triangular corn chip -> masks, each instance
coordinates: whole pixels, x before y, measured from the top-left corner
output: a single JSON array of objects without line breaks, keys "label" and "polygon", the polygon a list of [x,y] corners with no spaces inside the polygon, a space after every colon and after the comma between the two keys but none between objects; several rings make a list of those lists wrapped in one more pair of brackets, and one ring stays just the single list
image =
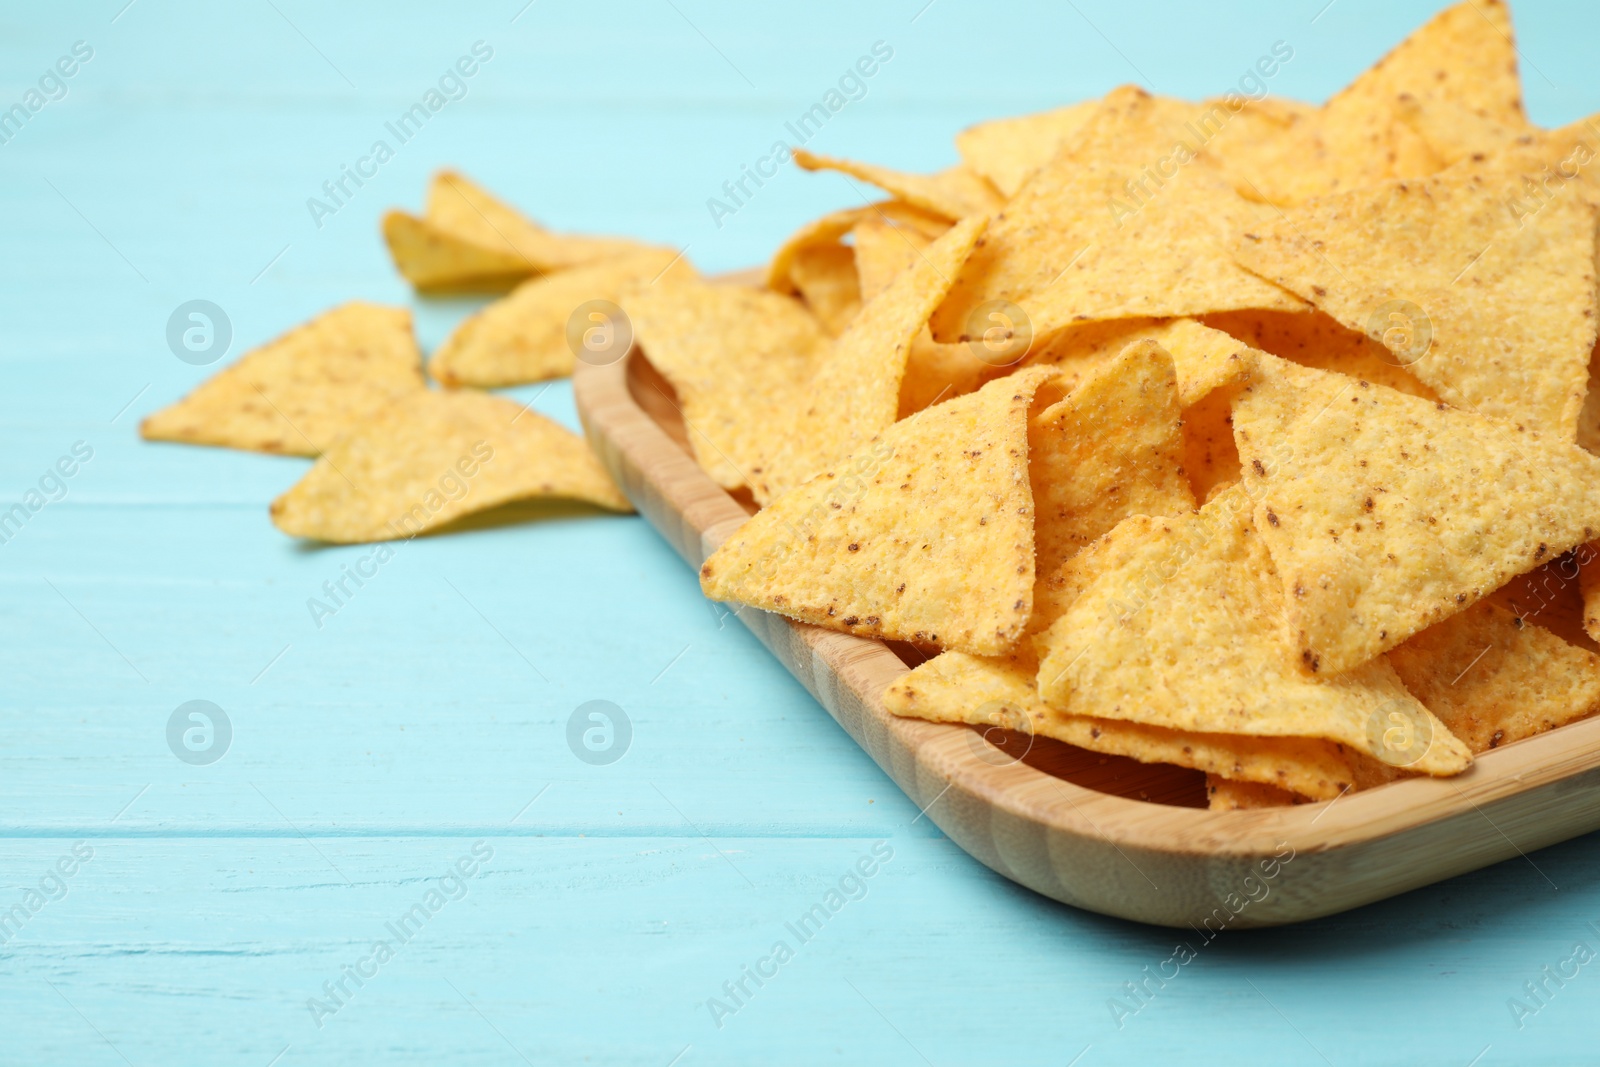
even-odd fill
[{"label": "triangular corn chip", "polygon": [[1526,128],[1508,10],[1499,0],[1467,0],[1443,11],[1314,112],[1273,100],[1251,103],[1208,145],[1243,195],[1283,207],[1400,178],[1421,178]]},{"label": "triangular corn chip", "polygon": [[1040,113],[998,119],[978,124],[957,134],[954,141],[967,167],[986,178],[1006,198],[1014,196],[1032,174],[1051,159],[1062,145],[1074,137],[1096,113],[1100,102],[1091,100]]},{"label": "triangular corn chip", "polygon": [[1424,774],[1452,774],[1471,764],[1467,748],[1408,694],[1385,660],[1377,660],[1340,675],[1308,673],[1299,662],[1283,614],[1281,589],[1265,546],[1251,526],[1249,497],[1237,487],[1219,496],[1190,518],[1132,517],[1068,564],[1069,581],[1080,585],[1076,600],[1037,642],[1043,653],[1038,679],[1040,697],[1052,706],[1069,713],[1130,720],[1184,731],[1332,740]]},{"label": "triangular corn chip", "polygon": [[360,422],[388,406],[397,395],[423,389],[420,356],[412,331],[410,311],[354,301],[333,309],[246,354],[202,384],[182,400],[147,417],[139,427],[143,438],[306,456],[316,456]]},{"label": "triangular corn chip", "polygon": [[389,210],[382,219],[382,232],[397,271],[419,291],[439,293],[448,292],[497,292],[510,289],[534,273],[520,256],[471,243],[430,221],[399,210]]},{"label": "triangular corn chip", "polygon": [[1600,156],[1600,114],[1595,114],[1555,130],[1524,130],[1509,141],[1502,136],[1457,162],[1440,176],[1481,175],[1499,190],[1505,208],[1518,222],[1540,211],[1549,202],[1571,191],[1600,207],[1600,179],[1596,178],[1594,163]]},{"label": "triangular corn chip", "polygon": [[429,360],[428,374],[446,386],[502,387],[571,375],[576,359],[568,335],[569,320],[581,305],[598,299],[615,304],[632,285],[692,277],[695,271],[683,257],[665,250],[651,250],[530,279],[509,295],[462,321]]},{"label": "triangular corn chip", "polygon": [[823,324],[830,334],[836,336],[844,332],[861,308],[862,298],[853,248],[840,244],[818,243],[797,250],[790,269],[790,278],[806,304]]},{"label": "triangular corn chip", "polygon": [[1573,646],[1538,625],[1490,602],[1482,602],[1423,631],[1388,653],[1388,659],[1408,689],[1477,754],[1525,738],[1585,716],[1600,708],[1600,656]]},{"label": "triangular corn chip", "polygon": [[644,354],[675,388],[694,457],[719,485],[732,490],[760,479],[766,457],[783,451],[790,407],[799,402],[805,384],[829,343],[817,319],[794,298],[766,290],[693,281],[669,286],[665,283],[625,295],[623,303]]},{"label": "triangular corn chip", "polygon": [[1195,158],[1199,139],[1183,127],[1187,106],[1130,88],[1111,95],[1080,137],[1037,171],[1000,216],[931,320],[934,338],[945,343],[972,338],[978,331],[973,321],[991,301],[1002,300],[1019,306],[1030,319],[1034,337],[1045,338],[1073,324],[1122,318],[1176,316],[1241,308],[1292,308],[1302,306],[1298,298],[1240,269],[1227,254],[1227,235],[1264,221],[1269,208],[1244,200],[1207,159]]},{"label": "triangular corn chip", "polygon": [[1262,355],[1255,380],[1234,405],[1234,426],[1246,487],[1256,503],[1256,524],[1276,566],[1298,647],[1307,664],[1331,674],[1355,667],[1492,592],[1514,575],[1528,571],[1600,533],[1600,459],[1552,436],[1543,437],[1486,417]]},{"label": "triangular corn chip", "polygon": [[505,398],[480,393],[419,390],[387,405],[325,453],[298,483],[271,504],[272,522],[289,535],[336,543],[355,543],[409,538],[467,516],[510,502],[546,498],[581,499],[618,512],[632,509],[583,440],[557,424]]},{"label": "triangular corn chip", "polygon": [[818,155],[802,148],[795,148],[794,161],[808,171],[833,170],[870,183],[913,207],[941,216],[953,222],[971,215],[986,215],[1000,208],[1005,200],[982,176],[960,165],[932,175],[907,173],[880,166]]},{"label": "triangular corn chip", "polygon": [[1062,399],[1034,415],[1029,421],[1029,464],[1034,496],[1036,574],[1045,581],[1067,560],[1129,515],[1179,514],[1193,509],[1194,503],[1184,469],[1178,382],[1171,355],[1154,340],[1133,344]]},{"label": "triangular corn chip", "polygon": [[859,220],[851,230],[862,300],[870,300],[887,288],[894,278],[921,260],[929,246],[949,229],[949,223],[926,216],[934,225],[927,225],[872,211]]},{"label": "triangular corn chip", "polygon": [[941,345],[934,341],[925,327],[914,337],[907,355],[905,374],[902,380],[897,419],[903,419],[936,403],[973,392],[993,369],[975,356],[967,344]]},{"label": "triangular corn chip", "polygon": [[873,206],[839,210],[804,224],[787,238],[774,254],[767,267],[765,283],[768,288],[780,293],[797,294],[799,290],[792,276],[795,258],[803,250],[819,245],[836,245],[861,220],[872,212]]},{"label": "triangular corn chip", "polygon": [[1596,338],[1595,210],[1580,197],[1559,197],[1521,223],[1507,212],[1497,189],[1479,175],[1390,184],[1321,200],[1287,212],[1281,221],[1243,235],[1236,250],[1242,264],[1303,296],[1351,329],[1364,331],[1449,402],[1569,439],[1573,437],[1587,382],[1587,366]]},{"label": "triangular corn chip", "polygon": [[493,288],[536,275],[647,250],[652,247],[627,239],[555,234],[540,227],[457,172],[439,171],[430,186],[425,216],[420,219],[397,210],[387,213],[382,226],[398,271],[420,290],[435,290]]},{"label": "triangular corn chip", "polygon": [[1241,780],[1277,785],[1316,799],[1331,799],[1354,785],[1350,762],[1337,744],[1314,739],[1188,733],[1136,722],[1066,714],[1043,704],[1036,690],[1037,665],[1031,654],[1020,651],[1007,657],[979,657],[953,651],[940,654],[894,682],[883,695],[886,708],[896,714],[936,721],[1011,728],[1105,754],[1124,756],[1148,763],[1163,763],[1226,774]]},{"label": "triangular corn chip", "polygon": [[860,310],[848,330],[838,337],[793,410],[792,449],[767,461],[752,487],[759,500],[774,499],[847,455],[895,422],[899,411],[901,387],[911,343],[920,332],[984,230],[986,219],[979,215],[962,221],[927,249],[924,257]]},{"label": "triangular corn chip", "polygon": [[941,403],[891,427],[845,459],[763,509],[732,534],[701,567],[701,587],[710,599],[739,602],[845,632],[915,641],[984,654],[1004,653],[1020,638],[1031,611],[1034,575],[1032,494],[1028,477],[1027,420],[1034,393],[1051,375],[1040,368],[994,382],[974,394]]},{"label": "triangular corn chip", "polygon": [[1166,320],[1129,319],[1096,324],[1064,331],[1041,351],[1028,355],[1029,364],[1052,364],[1061,372],[1063,385],[1075,388],[1086,377],[1095,373],[1127,345],[1146,338],[1160,343],[1173,357],[1183,411],[1184,467],[1196,497],[1203,501],[1214,488],[1237,481],[1239,466],[1231,428],[1231,388],[1247,376],[1252,365],[1249,345],[1230,335],[1188,319]]},{"label": "triangular corn chip", "polygon": [[[950,229],[950,223],[932,216],[923,216],[931,225],[917,219],[898,218],[875,212],[859,221],[852,231],[862,299],[869,300],[886,290],[895,277],[919,263],[936,239]],[[968,345],[941,345],[933,341],[926,327],[913,339],[901,388],[899,415],[902,419],[937,402],[971,392],[996,370],[977,356]]]},{"label": "triangular corn chip", "polygon": [[1347,106],[1352,113],[1408,115],[1431,151],[1444,163],[1451,163],[1472,149],[1479,129],[1487,123],[1508,129],[1526,125],[1509,9],[1502,0],[1463,0],[1437,14],[1328,103],[1329,111]]}]

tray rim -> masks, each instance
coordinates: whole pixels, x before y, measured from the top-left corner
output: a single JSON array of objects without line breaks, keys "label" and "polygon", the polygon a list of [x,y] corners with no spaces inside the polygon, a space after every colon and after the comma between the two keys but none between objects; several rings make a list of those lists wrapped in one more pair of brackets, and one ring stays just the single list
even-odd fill
[{"label": "tray rim", "polygon": [[[977,756],[967,726],[896,717],[881,705],[882,688],[909,669],[879,640],[830,631],[742,606],[733,613],[762,640],[929,818],[964,849],[1005,876],[1067,903],[1136,920],[1180,927],[1194,921],[1144,901],[1125,901],[1031,876],[1003,853],[1006,841],[975,841],[973,805],[987,810],[988,834],[1041,835],[1047,851],[1065,843],[1104,852],[1107,844],[1137,869],[1129,851],[1171,868],[1218,866],[1246,872],[1290,846],[1295,856],[1324,856],[1360,864],[1360,852],[1383,846],[1401,856],[1427,844],[1431,866],[1416,872],[1375,871],[1382,891],[1263,909],[1234,925],[1272,925],[1334,913],[1600,829],[1600,717],[1591,717],[1478,756],[1474,767],[1452,779],[1412,778],[1327,801],[1282,808],[1229,812],[1164,805],[1099,792],[1017,762],[998,766]],[[574,375],[574,398],[590,443],[634,505],[694,569],[748,516],[742,505],[714,482],[633,397],[629,369],[642,356],[637,347],[607,366],[580,362]],[[1474,834],[1450,824],[1480,819],[1489,825]],[[1520,845],[1491,813],[1525,837]]]}]

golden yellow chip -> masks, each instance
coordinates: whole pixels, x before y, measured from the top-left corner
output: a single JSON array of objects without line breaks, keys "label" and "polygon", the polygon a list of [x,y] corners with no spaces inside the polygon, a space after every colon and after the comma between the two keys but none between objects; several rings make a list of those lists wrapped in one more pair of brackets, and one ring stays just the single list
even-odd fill
[{"label": "golden yellow chip", "polygon": [[1480,175],[1391,184],[1324,199],[1287,212],[1279,222],[1242,234],[1236,249],[1240,263],[1303,296],[1351,329],[1363,331],[1448,402],[1571,439],[1583,404],[1589,358],[1596,339],[1595,212],[1581,197],[1557,197],[1538,213],[1520,221],[1508,212],[1498,189]]},{"label": "golden yellow chip", "polygon": [[870,183],[913,207],[942,217],[954,222],[972,215],[986,215],[1000,209],[1005,199],[979,174],[960,166],[930,175],[901,172],[885,167],[818,155],[803,148],[795,148],[794,161],[805,170],[833,170]]},{"label": "golden yellow chip", "polygon": [[1299,650],[1309,664],[1331,674],[1353,668],[1483,597],[1517,574],[1531,570],[1600,532],[1600,459],[1551,436],[1542,437],[1490,418],[1261,354],[1255,379],[1234,405],[1234,426],[1247,490],[1256,503],[1256,526],[1271,552]]},{"label": "golden yellow chip", "polygon": [[869,300],[885,290],[895,277],[921,260],[929,246],[949,229],[949,224],[941,219],[925,216],[933,225],[909,223],[878,212],[871,212],[859,220],[851,231],[862,299]]},{"label": "golden yellow chip", "polygon": [[959,652],[943,652],[897,680],[884,692],[884,706],[894,714],[937,721],[1006,728],[1053,739],[1096,752],[1226,774],[1243,780],[1281,786],[1318,799],[1330,799],[1353,786],[1354,776],[1348,759],[1339,745],[1311,738],[1254,738],[1235,735],[1187,733],[1131,721],[1071,715],[1050,708],[1039,699],[1036,688],[1037,664],[1030,652],[1021,650],[1004,657],[978,657]]},{"label": "golden yellow chip", "polygon": [[1401,178],[1423,178],[1466,156],[1504,142],[1506,138],[1526,129],[1509,15],[1503,2],[1466,1],[1444,10],[1318,110],[1273,100],[1254,102],[1240,110],[1207,146],[1244,196],[1283,206]]},{"label": "golden yellow chip", "polygon": [[1404,685],[1477,754],[1525,738],[1585,716],[1600,708],[1600,656],[1572,646],[1535,623],[1490,602],[1482,602],[1421,632],[1387,654]]},{"label": "golden yellow chip", "polygon": [[1154,340],[1135,343],[1076,387],[1069,395],[1034,415],[1029,422],[1029,464],[1034,496],[1036,572],[1042,582],[1087,544],[1105,534],[1126,516],[1179,514],[1193,510],[1194,502],[1184,468],[1178,381],[1172,356]]},{"label": "golden yellow chip", "polygon": [[1021,307],[1036,338],[1047,338],[1065,327],[1099,320],[1187,315],[1242,308],[1298,308],[1302,301],[1233,264],[1223,234],[1251,228],[1273,209],[1242,199],[1210,162],[1194,157],[1200,146],[1184,126],[1189,106],[1130,88],[1111,95],[1081,135],[1034,175],[999,217],[931,320],[934,338],[949,343],[979,334],[984,310],[998,300]]},{"label": "golden yellow chip", "polygon": [[790,269],[790,278],[804,300],[831,335],[837,336],[845,331],[861,308],[862,298],[858,277],[854,250],[846,245],[818,243],[796,250]]},{"label": "golden yellow chip", "polygon": [[1321,311],[1308,310],[1301,312],[1255,311],[1227,312],[1204,317],[1206,325],[1225,332],[1259,349],[1307,367],[1335,372],[1431,400],[1439,400],[1437,393],[1406,370],[1387,348],[1362,333],[1348,329]]},{"label": "golden yellow chip", "polygon": [[398,271],[420,290],[490,289],[513,284],[527,277],[652,249],[633,240],[550,233],[457,172],[439,171],[430,186],[425,216],[420,219],[400,211],[389,211],[383,222],[384,233]]},{"label": "golden yellow chip", "polygon": [[838,337],[793,409],[793,427],[787,436],[794,446],[782,456],[771,457],[751,485],[758,499],[774,499],[843,458],[896,421],[909,349],[982,233],[987,220],[978,216],[961,221],[929,248],[920,262],[900,275],[861,310],[847,331]]},{"label": "golden yellow chip", "polygon": [[618,302],[624,290],[638,284],[672,281],[695,276],[693,268],[683,256],[661,250],[633,254],[530,279],[509,295],[464,320],[434,354],[428,364],[429,375],[446,386],[503,387],[570,375],[577,361],[567,333],[572,316],[590,301]]},{"label": "golden yellow chip", "polygon": [[793,267],[796,257],[804,250],[821,245],[838,245],[843,237],[861,220],[873,212],[873,206],[839,210],[804,224],[787,238],[774,254],[767,267],[765,285],[774,291],[787,294],[797,294],[799,290],[793,279]]},{"label": "golden yellow chip", "polygon": [[1305,802],[1306,798],[1274,785],[1229,779],[1215,773],[1207,773],[1208,808],[1214,811],[1235,811],[1288,806]]},{"label": "golden yellow chip", "polygon": [[897,419],[903,419],[936,403],[970,393],[980,386],[993,369],[975,356],[967,344],[943,345],[933,341],[925,326],[914,338],[908,351],[905,372],[901,385]]},{"label": "golden yellow chip", "polygon": [[139,428],[144,439],[222,446],[263,452],[316,456],[363,420],[388,406],[398,395],[423,389],[420,356],[412,331],[410,311],[354,301],[339,306],[253,350],[200,385],[184,399],[147,417]]},{"label": "golden yellow chip", "polygon": [[401,275],[420,291],[437,293],[450,292],[498,292],[512,288],[534,273],[518,255],[480,246],[462,239],[429,220],[398,210],[390,210],[382,218],[382,232],[395,266]]},{"label": "golden yellow chip", "polygon": [[1519,221],[1542,210],[1552,199],[1574,193],[1600,207],[1600,180],[1596,180],[1594,163],[1600,155],[1600,113],[1555,130],[1525,130],[1507,142],[1508,130],[1491,139],[1486,147],[1460,159],[1443,176],[1480,175],[1500,189],[1505,208]]},{"label": "golden yellow chip", "polygon": [[1323,738],[1425,774],[1455,774],[1471,764],[1469,750],[1405,690],[1387,662],[1380,659],[1339,674],[1311,674],[1301,667],[1284,618],[1281,588],[1270,557],[1250,521],[1250,499],[1239,487],[1216,497],[1192,517],[1169,518],[1131,517],[1067,565],[1081,589],[1069,608],[1036,643],[1043,654],[1037,683],[1044,702],[1068,713],[1129,720],[1191,732]]},{"label": "golden yellow chip", "polygon": [[326,451],[299,482],[270,505],[273,523],[290,535],[334,543],[352,543],[407,539],[473,514],[511,502],[548,498],[583,500],[617,512],[633,510],[583,440],[557,424],[505,398],[481,393],[417,390],[388,404]]},{"label": "golden yellow chip", "polygon": [[1040,113],[997,119],[973,126],[956,135],[955,144],[967,167],[986,178],[1006,199],[1014,196],[1032,174],[1050,160],[1061,146],[1074,138],[1097,111],[1099,102],[1091,100]]},{"label": "golden yellow chip", "polygon": [[992,383],[972,395],[941,403],[897,424],[756,514],[725,541],[701,567],[701,587],[710,599],[738,602],[844,632],[914,641],[983,654],[1004,653],[1020,638],[1031,611],[1034,573],[1032,496],[1027,469],[1027,421],[1034,394],[1052,373],[1038,368]]},{"label": "golden yellow chip", "polygon": [[719,485],[729,489],[758,484],[768,457],[783,453],[792,410],[829,343],[816,317],[792,297],[765,290],[693,281],[669,286],[665,283],[624,295],[623,304],[644,354],[675,388],[694,457]]},{"label": "golden yellow chip", "polygon": [[1408,120],[1441,163],[1450,164],[1479,146],[1484,128],[1521,129],[1527,127],[1509,9],[1502,0],[1463,0],[1439,13],[1328,103],[1330,112],[1345,106],[1353,113],[1396,114]]}]

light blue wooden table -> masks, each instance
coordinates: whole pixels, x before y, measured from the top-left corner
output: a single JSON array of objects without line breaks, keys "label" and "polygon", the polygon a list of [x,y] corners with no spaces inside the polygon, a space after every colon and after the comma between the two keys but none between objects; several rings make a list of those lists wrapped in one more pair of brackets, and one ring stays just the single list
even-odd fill
[{"label": "light blue wooden table", "polygon": [[[838,176],[783,172],[716,226],[705,204],[881,40],[894,54],[811,144],[917,170],[952,163],[949,135],[976,119],[1075,100],[1128,80],[1187,97],[1222,93],[1279,40],[1294,48],[1271,89],[1320,100],[1426,17],[1430,4],[1311,0],[1217,4],[830,2],[783,10],[691,0],[313,4],[302,0],[96,0],[0,10],[0,109],[42,86],[40,107],[0,147],[0,505],[41,502],[0,546],[0,1064],[667,1064],[1594,1063],[1600,963],[1556,984],[1541,971],[1600,941],[1600,845],[1593,836],[1356,912],[1298,928],[1223,936],[1131,1014],[1110,1005],[1171,954],[1178,936],[1053,905],[995,876],[948,843],[742,628],[701,601],[694,576],[641,521],[555,507],[470,533],[408,543],[319,628],[306,602],[369,550],[298,546],[269,525],[265,505],[305,469],[300,460],[138,442],[136,421],[212,372],[175,359],[164,336],[172,309],[194,298],[223,307],[238,351],[350,297],[414,304],[424,346],[436,345],[473,302],[416,302],[391,270],[376,229],[383,208],[419,204],[431,169],[456,164],[554,226],[679,243],[707,271],[757,263],[792,225],[857,196]],[[1526,0],[1517,12],[1531,114],[1552,124],[1600,109],[1593,6]],[[569,717],[591,699],[615,702],[632,723],[626,755],[609,765],[581,761],[567,743]],[[222,707],[232,732],[220,761],[185,763],[168,747],[168,718],[191,699]],[[384,130],[480,40],[493,55],[405,145]],[[395,156],[318,221],[306,203],[385,138]],[[842,883],[852,899],[803,944],[786,925]],[[513,393],[575,426],[568,384]],[[847,877],[876,850],[871,879]]]}]

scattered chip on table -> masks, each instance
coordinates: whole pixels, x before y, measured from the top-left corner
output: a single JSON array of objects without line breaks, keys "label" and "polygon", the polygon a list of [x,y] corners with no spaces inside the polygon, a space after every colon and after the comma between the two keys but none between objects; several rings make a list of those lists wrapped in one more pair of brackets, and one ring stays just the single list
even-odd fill
[{"label": "scattered chip on table", "polygon": [[390,405],[398,397],[425,388],[409,310],[354,301],[331,310],[250,351],[206,381],[181,400],[146,417],[139,428],[143,438],[316,457],[361,422]]},{"label": "scattered chip on table", "polygon": [[508,399],[476,392],[415,391],[381,408],[323,454],[299,482],[271,503],[272,522],[289,535],[333,543],[353,543],[407,539],[506,503],[550,498],[585,501],[614,512],[633,510],[581,437]]}]

